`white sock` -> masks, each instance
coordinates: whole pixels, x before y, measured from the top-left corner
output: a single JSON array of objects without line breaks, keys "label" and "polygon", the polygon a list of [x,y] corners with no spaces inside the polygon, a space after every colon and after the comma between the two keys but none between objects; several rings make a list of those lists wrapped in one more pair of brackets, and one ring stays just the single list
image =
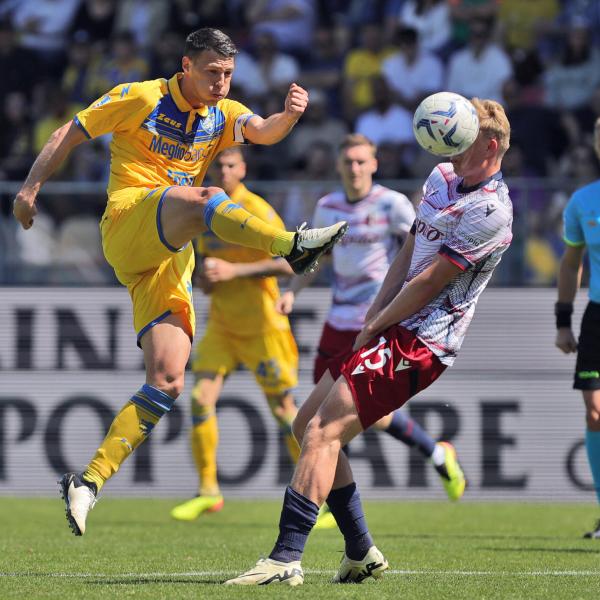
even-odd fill
[{"label": "white sock", "polygon": [[442,466],[445,462],[445,449],[442,444],[436,443],[431,458],[432,463],[436,466]]}]

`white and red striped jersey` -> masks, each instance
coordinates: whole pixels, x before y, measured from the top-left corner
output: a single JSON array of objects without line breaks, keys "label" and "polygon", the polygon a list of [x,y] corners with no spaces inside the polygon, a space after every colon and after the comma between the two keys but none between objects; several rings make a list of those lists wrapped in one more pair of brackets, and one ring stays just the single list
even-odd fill
[{"label": "white and red striped jersey", "polygon": [[442,363],[451,366],[462,343],[468,326],[473,316],[478,298],[490,279],[493,271],[512,240],[512,207],[508,190],[500,172],[477,186],[466,188],[461,185],[462,179],[455,174],[452,163],[444,163],[436,166],[424,184],[422,199],[417,209],[417,217],[411,231],[415,236],[414,251],[405,284],[429,266],[436,255],[440,254],[460,267],[462,271],[440,294],[418,312],[399,323],[411,331],[436,354]]},{"label": "white and red striped jersey", "polygon": [[355,202],[349,202],[343,191],[337,191],[320,198],[312,222],[312,227],[325,227],[345,219],[349,224],[348,232],[332,250],[333,266],[333,301],[326,321],[335,329],[359,331],[363,326],[366,313],[372,303],[399,248],[399,241],[405,238],[414,222],[415,214],[413,206],[407,196],[375,183],[367,196]]}]

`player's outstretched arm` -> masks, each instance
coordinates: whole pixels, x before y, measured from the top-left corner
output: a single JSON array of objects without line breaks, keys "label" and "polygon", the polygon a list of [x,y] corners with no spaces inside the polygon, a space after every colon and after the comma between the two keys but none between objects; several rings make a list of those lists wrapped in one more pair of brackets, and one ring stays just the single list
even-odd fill
[{"label": "player's outstretched arm", "polygon": [[387,273],[383,283],[376,297],[368,311],[365,318],[365,322],[369,322],[372,318],[393,300],[402,287],[406,279],[410,265],[414,248],[414,235],[408,234],[402,247],[393,260]]},{"label": "player's outstretched arm", "polygon": [[274,259],[264,259],[257,261],[246,263],[229,262],[218,258],[208,257],[203,260],[203,274],[210,283],[214,283],[223,281],[227,281],[238,278],[280,276],[288,276],[293,275],[293,270],[286,261],[278,258]]},{"label": "player's outstretched arm", "polygon": [[37,195],[43,183],[51,176],[67,157],[73,148],[87,139],[85,135],[74,122],[70,121],[61,127],[52,134],[36,159],[21,189],[16,195],[13,205],[13,213],[24,229],[28,229],[33,225],[33,221],[37,211],[35,204]]},{"label": "player's outstretched arm", "polygon": [[369,320],[355,340],[354,349],[358,349],[379,333],[394,324],[398,323],[419,311],[438,295],[463,269],[448,260],[438,255],[431,264],[425,270],[415,277],[397,294],[393,300],[378,313]]},{"label": "player's outstretched arm", "polygon": [[253,116],[248,122],[246,126],[245,135],[246,139],[253,143],[257,144],[268,145],[276,143],[285,138],[305,111],[308,105],[308,92],[295,83],[292,83],[287,94],[283,111],[272,115],[265,119],[257,115]]},{"label": "player's outstretched arm", "polygon": [[[582,262],[585,246],[575,246],[567,245],[559,266],[558,279],[557,285],[558,291],[558,305],[571,306],[575,298],[577,291],[580,286],[582,273]],[[567,354],[577,350],[577,343],[571,326],[566,326],[562,327],[558,327],[555,344],[561,351]]]}]

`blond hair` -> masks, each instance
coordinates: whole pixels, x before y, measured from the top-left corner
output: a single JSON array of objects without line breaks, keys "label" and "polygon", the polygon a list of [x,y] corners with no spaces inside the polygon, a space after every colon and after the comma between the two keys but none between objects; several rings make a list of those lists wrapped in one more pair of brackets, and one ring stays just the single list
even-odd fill
[{"label": "blond hair", "polygon": [[480,132],[483,132],[486,136],[497,139],[498,144],[498,154],[500,158],[505,154],[510,145],[510,125],[502,105],[493,100],[486,99],[472,98],[471,102],[475,107],[477,111],[480,125]]},{"label": "blond hair", "polygon": [[352,147],[366,145],[372,148],[373,156],[375,156],[377,149],[377,147],[375,143],[365,135],[358,133],[352,133],[346,135],[342,141],[339,147],[339,151],[340,153],[347,149]]}]

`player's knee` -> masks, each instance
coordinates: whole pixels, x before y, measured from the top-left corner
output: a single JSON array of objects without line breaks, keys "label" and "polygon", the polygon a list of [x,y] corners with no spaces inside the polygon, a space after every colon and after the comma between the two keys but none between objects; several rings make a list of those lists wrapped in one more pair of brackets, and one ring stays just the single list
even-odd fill
[{"label": "player's knee", "polygon": [[182,392],[184,387],[184,374],[168,373],[162,373],[154,377],[154,381],[151,385],[159,389],[174,399],[177,399]]},{"label": "player's knee", "polygon": [[588,409],[586,413],[586,419],[587,429],[590,431],[600,431],[600,411],[599,411],[592,407],[592,408]]},{"label": "player's knee", "polygon": [[206,212],[207,206],[210,200],[217,195],[225,192],[221,188],[215,187],[202,187],[198,188],[193,188],[191,202],[193,209],[187,212],[186,216],[187,222],[193,229],[198,230],[204,228],[206,219]]},{"label": "player's knee", "polygon": [[204,407],[209,405],[208,396],[206,393],[205,387],[202,380],[196,383],[192,391],[191,396],[191,401],[192,407]]},{"label": "player's knee", "polygon": [[219,195],[217,194],[225,193],[223,189],[218,187],[212,186],[204,187],[194,188],[194,203],[203,209],[212,197]]},{"label": "player's knee", "polygon": [[297,408],[292,395],[288,393],[282,394],[267,394],[267,401],[270,409],[274,417],[279,421],[283,421],[289,425],[294,418],[297,412]]},{"label": "player's knee", "polygon": [[340,441],[335,434],[333,427],[325,425],[317,414],[308,423],[302,437],[302,447],[310,450],[321,449],[327,447],[331,447],[333,451],[341,447]]},{"label": "player's knee", "polygon": [[208,198],[209,199],[219,194],[225,194],[224,190],[221,188],[214,186],[210,186],[205,188]]}]

